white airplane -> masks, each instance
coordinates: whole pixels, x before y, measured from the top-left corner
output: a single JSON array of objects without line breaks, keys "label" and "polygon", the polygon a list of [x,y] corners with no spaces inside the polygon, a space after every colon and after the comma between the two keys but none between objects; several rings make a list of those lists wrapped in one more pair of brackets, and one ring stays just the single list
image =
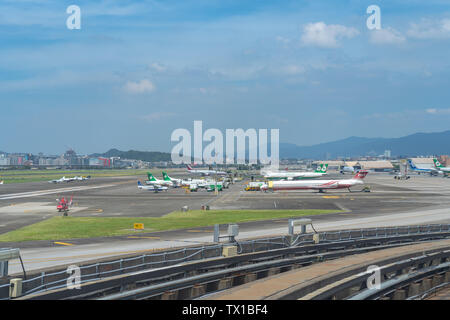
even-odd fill
[{"label": "white airplane", "polygon": [[148,179],[146,182],[147,185],[151,185],[166,186],[166,187],[173,186],[173,182],[169,180],[161,180],[156,178],[151,174],[153,173],[148,172],[147,175],[148,175]]},{"label": "white airplane", "polygon": [[166,181],[170,181],[172,182],[174,186],[178,186],[182,185],[183,179],[179,179],[170,177],[167,173],[163,171],[162,173],[163,177],[163,180]]},{"label": "white airplane", "polygon": [[354,173],[358,171],[352,166],[343,166],[342,168],[341,166],[340,172],[341,174],[350,173],[354,174]]},{"label": "white airplane", "polygon": [[406,164],[400,163],[400,169],[398,173],[394,176],[394,179],[399,180],[406,180],[410,179],[410,176],[408,174],[408,166]]},{"label": "white airplane", "polygon": [[327,189],[347,189],[351,192],[350,188],[354,186],[364,184],[363,181],[368,172],[360,170],[352,179],[332,180],[305,180],[285,181],[287,180],[279,181],[270,181],[266,184],[263,185],[259,188],[263,191],[272,190],[270,191],[285,190],[306,190],[310,189],[315,190],[319,190],[320,193]]},{"label": "white airplane", "polygon": [[91,176],[83,177],[85,176],[75,176],[73,179],[77,181],[83,181],[88,180],[92,177]]},{"label": "white airplane", "polygon": [[47,181],[50,183],[56,183],[69,182],[74,181],[74,178],[66,178],[64,175],[62,178],[55,180]]},{"label": "white airplane", "polygon": [[[410,170],[419,174],[422,173],[427,173],[431,175],[435,175],[439,174],[439,170],[435,168],[423,167],[418,167],[411,161],[413,160],[408,159],[408,164],[410,168]],[[441,172],[442,174],[442,171]]]},{"label": "white airplane", "polygon": [[155,193],[161,191],[167,191],[168,189],[168,187],[167,186],[155,185],[144,186],[140,181],[137,182],[138,186],[138,189],[143,190],[145,190],[154,191]]},{"label": "white airplane", "polygon": [[227,173],[223,171],[212,170],[208,170],[194,169],[189,165],[187,165],[187,169],[190,174],[205,176],[216,175],[227,175]]},{"label": "white airplane", "polygon": [[3,185],[4,183],[4,181],[2,179],[0,182],[0,185]]},{"label": "white airplane", "polygon": [[317,178],[321,177],[327,174],[327,170],[328,164],[320,164],[314,172],[293,172],[295,171],[287,172],[289,171],[281,172],[279,171],[275,172],[269,171],[264,174],[264,178],[270,180],[278,180],[282,179],[287,180],[310,179]]}]

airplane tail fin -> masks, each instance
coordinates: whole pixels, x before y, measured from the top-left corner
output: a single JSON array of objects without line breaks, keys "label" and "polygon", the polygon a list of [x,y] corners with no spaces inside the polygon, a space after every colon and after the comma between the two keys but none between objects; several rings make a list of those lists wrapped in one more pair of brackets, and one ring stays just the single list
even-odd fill
[{"label": "airplane tail fin", "polygon": [[163,171],[162,173],[163,177],[163,180],[167,181],[171,181],[171,180],[167,173]]},{"label": "airplane tail fin", "polygon": [[138,180],[137,183],[138,186],[142,186],[141,182]]},{"label": "airplane tail fin", "polygon": [[328,164],[320,164],[315,171],[317,173],[325,173],[327,172]]},{"label": "airplane tail fin", "polygon": [[433,160],[436,168],[442,168],[443,166],[435,157]]},{"label": "airplane tail fin", "polygon": [[188,171],[191,171],[192,169],[193,168],[189,165],[186,165]]},{"label": "airplane tail fin", "polygon": [[156,181],[156,178],[152,175],[153,174],[149,172],[147,173],[148,177],[148,180],[151,181]]},{"label": "airplane tail fin", "polygon": [[416,167],[412,161],[410,160],[408,160],[408,163],[411,169],[416,169]]},{"label": "airplane tail fin", "polygon": [[359,179],[361,180],[365,178],[368,173],[368,171],[365,171],[361,170],[352,178],[355,179]]},{"label": "airplane tail fin", "polygon": [[72,206],[73,204],[73,196],[72,194],[69,204],[68,202],[68,206]]}]

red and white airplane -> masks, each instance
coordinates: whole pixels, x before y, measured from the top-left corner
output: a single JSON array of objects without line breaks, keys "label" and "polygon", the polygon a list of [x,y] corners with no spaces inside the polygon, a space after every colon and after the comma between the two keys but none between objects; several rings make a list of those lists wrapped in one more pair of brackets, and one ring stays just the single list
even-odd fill
[{"label": "red and white airplane", "polygon": [[351,187],[364,184],[363,180],[368,173],[368,171],[364,171],[360,170],[352,179],[330,180],[310,180],[274,181],[270,181],[266,184],[262,185],[260,189],[263,191],[271,190],[269,191],[286,190],[319,190],[319,192],[323,192],[323,190],[330,189],[347,189],[350,191]]}]

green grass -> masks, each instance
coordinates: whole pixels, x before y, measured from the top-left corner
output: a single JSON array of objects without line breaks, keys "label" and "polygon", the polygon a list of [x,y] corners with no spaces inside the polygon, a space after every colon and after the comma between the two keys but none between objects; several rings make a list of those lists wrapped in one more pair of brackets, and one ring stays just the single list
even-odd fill
[{"label": "green grass", "polygon": [[[38,240],[58,240],[74,238],[86,238],[106,236],[112,236],[132,234],[134,235],[144,232],[169,230],[211,226],[215,224],[222,224],[296,217],[343,212],[339,210],[212,210],[206,211],[195,210],[187,212],[173,212],[165,216],[157,218],[145,217],[140,218],[130,217],[67,217],[59,216],[0,235],[0,242],[16,242]],[[144,223],[145,230],[137,232],[133,230],[133,223]]]}]

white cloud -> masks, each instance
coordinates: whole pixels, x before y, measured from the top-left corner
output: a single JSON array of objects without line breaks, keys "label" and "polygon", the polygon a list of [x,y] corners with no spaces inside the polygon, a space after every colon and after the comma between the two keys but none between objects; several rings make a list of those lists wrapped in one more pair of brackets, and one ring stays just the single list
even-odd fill
[{"label": "white cloud", "polygon": [[167,70],[167,67],[161,64],[157,63],[153,63],[148,67],[153,70],[159,72],[163,72]]},{"label": "white cloud", "polygon": [[436,115],[450,115],[450,108],[446,109],[442,109],[430,108],[425,110],[427,114]]},{"label": "white cloud", "polygon": [[305,72],[305,68],[303,66],[293,65],[288,65],[281,68],[281,72],[284,74],[291,75],[296,75],[301,74]]},{"label": "white cloud", "polygon": [[386,28],[387,29],[374,30],[370,32],[370,42],[374,43],[375,44],[400,44],[405,43],[406,39],[401,33],[394,29],[390,27]]},{"label": "white cloud", "polygon": [[146,79],[144,79],[139,82],[134,82],[128,81],[125,85],[125,90],[130,93],[137,93],[135,94],[142,93],[147,93],[152,92],[156,89],[153,83]]},{"label": "white cloud", "polygon": [[414,38],[423,39],[435,39],[450,38],[450,19],[446,19],[436,20],[422,19],[420,23],[412,23],[407,33],[410,37]]},{"label": "white cloud", "polygon": [[352,38],[358,35],[359,31],[354,28],[340,25],[327,25],[323,22],[318,22],[316,23],[309,23],[303,28],[303,32],[301,40],[304,45],[308,45],[329,48],[334,48],[339,46],[338,41],[344,38]]}]

